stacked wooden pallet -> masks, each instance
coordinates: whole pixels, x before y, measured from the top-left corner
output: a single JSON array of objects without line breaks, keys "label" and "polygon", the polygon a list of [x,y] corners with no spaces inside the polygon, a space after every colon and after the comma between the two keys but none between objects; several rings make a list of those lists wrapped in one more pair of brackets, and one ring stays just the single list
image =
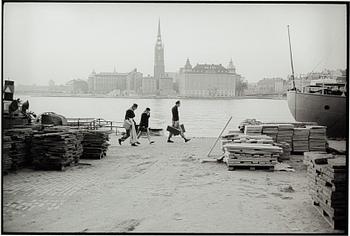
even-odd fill
[{"label": "stacked wooden pallet", "polygon": [[76,142],[74,142],[75,148],[73,152],[74,162],[77,163],[78,163],[83,153],[83,144],[82,144],[84,136],[83,132],[79,130],[75,130],[77,131],[72,131],[73,135],[75,135]]},{"label": "stacked wooden pallet", "polygon": [[249,135],[261,135],[262,131],[262,126],[260,125],[246,125],[244,130],[244,134]]},{"label": "stacked wooden pallet", "polygon": [[77,138],[76,133],[64,127],[56,127],[54,128],[48,128],[41,131],[38,131],[33,134],[32,140],[31,155],[33,160],[33,164],[35,168],[48,170],[52,169],[56,169],[63,170],[67,166],[71,165],[78,162],[79,160],[77,148],[80,142]]},{"label": "stacked wooden pallet", "polygon": [[11,137],[9,136],[3,136],[2,139],[2,171],[3,173],[7,173],[12,167],[12,159],[10,155],[11,145]]},{"label": "stacked wooden pallet", "polygon": [[308,167],[308,171],[310,192],[314,205],[328,223],[335,229],[344,229],[347,223],[347,199],[346,195],[347,191],[347,175],[346,160],[345,156],[331,157],[324,156],[322,157],[312,158]]},{"label": "stacked wooden pallet", "polygon": [[272,137],[275,142],[277,141],[278,129],[278,125],[274,124],[262,124],[262,134],[267,135],[271,137]]},{"label": "stacked wooden pallet", "polygon": [[246,119],[240,123],[239,127],[238,127],[241,132],[244,132],[246,124],[247,125],[260,125],[262,122],[258,120],[254,119]]},{"label": "stacked wooden pallet", "polygon": [[80,158],[93,159],[100,159],[107,155],[106,154],[109,145],[108,140],[109,142],[109,133],[111,132],[94,130],[92,131],[84,131],[83,134],[83,139],[82,143],[83,147],[83,154]]},{"label": "stacked wooden pallet", "polygon": [[9,159],[10,157],[12,163],[10,168],[15,170],[19,168],[23,167],[29,164],[30,162],[29,156],[30,142],[31,138],[32,130],[31,128],[17,128],[15,129],[10,129],[4,130],[4,135],[10,137],[10,141],[8,138],[7,141],[11,143],[11,147],[9,151]]},{"label": "stacked wooden pallet", "polygon": [[293,151],[296,152],[308,152],[309,150],[309,128],[294,128],[293,139]]},{"label": "stacked wooden pallet", "polygon": [[291,146],[286,142],[281,142],[279,143],[274,143],[274,145],[279,147],[282,148],[282,152],[279,157],[278,160],[281,161],[286,160],[290,160]]},{"label": "stacked wooden pallet", "polygon": [[222,148],[225,144],[232,143],[251,143],[268,144],[272,144],[273,142],[272,138],[266,135],[247,135],[240,133],[238,134],[231,134],[223,136],[221,142],[222,140]]},{"label": "stacked wooden pallet", "polygon": [[279,123],[278,128],[277,142],[286,142],[292,146],[293,128],[295,127],[291,124],[280,124]]},{"label": "stacked wooden pallet", "polygon": [[309,150],[312,151],[325,151],[326,147],[326,127],[324,126],[307,126],[307,129],[308,127],[310,131],[309,136]]},{"label": "stacked wooden pallet", "polygon": [[254,169],[257,167],[266,167],[273,170],[279,156],[282,152],[282,148],[274,146],[270,144],[263,144],[241,143],[234,143],[232,144],[227,144],[224,146],[225,154],[225,160],[227,164],[229,170],[233,170],[240,167],[249,167],[250,169]]}]

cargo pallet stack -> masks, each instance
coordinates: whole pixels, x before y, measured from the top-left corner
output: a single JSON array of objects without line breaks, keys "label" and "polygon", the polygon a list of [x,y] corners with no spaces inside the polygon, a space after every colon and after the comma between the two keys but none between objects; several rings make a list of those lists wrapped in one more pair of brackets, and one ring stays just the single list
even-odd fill
[{"label": "cargo pallet stack", "polygon": [[[346,160],[345,156],[330,157],[329,154],[323,154],[318,153],[316,157],[311,157],[309,163],[308,170],[310,193],[315,207],[328,223],[335,229],[345,230],[347,222],[347,184],[346,177],[347,175]],[[313,156],[312,152],[303,154],[306,155]]]},{"label": "cargo pallet stack", "polygon": [[274,143],[274,146],[281,147],[283,151],[281,155],[279,156],[278,161],[289,160],[290,160],[291,149],[290,145],[286,142],[281,142],[279,143]]},{"label": "cargo pallet stack", "polygon": [[294,128],[293,141],[293,152],[308,152],[309,150],[309,132],[310,132],[309,128]]},{"label": "cargo pallet stack", "polygon": [[83,134],[83,139],[82,143],[83,147],[83,153],[81,157],[83,159],[100,159],[106,156],[106,153],[109,145],[108,140],[109,142],[109,136],[110,132],[108,131],[102,131],[92,130],[90,131],[84,131]]},{"label": "cargo pallet stack", "polygon": [[30,146],[32,130],[31,128],[17,128],[15,129],[8,129],[4,131],[4,135],[10,137],[10,141],[9,139],[6,140],[10,143],[11,147],[9,151],[9,157],[11,160],[11,169],[16,170],[29,164],[31,161],[29,158]]},{"label": "cargo pallet stack", "polygon": [[12,160],[10,156],[11,144],[11,137],[9,136],[3,136],[2,141],[3,146],[2,147],[2,173],[8,173],[9,169],[10,171],[12,167]]},{"label": "cargo pallet stack", "polygon": [[262,127],[262,134],[267,135],[271,137],[272,137],[273,141],[275,142],[277,141],[278,129],[278,125],[272,124],[263,124]]},{"label": "cargo pallet stack", "polygon": [[225,160],[227,164],[229,170],[233,170],[237,168],[250,168],[250,170],[254,170],[257,168],[267,168],[270,170],[274,170],[274,166],[277,164],[277,160],[282,151],[280,147],[273,146],[270,144],[263,144],[241,143],[234,143],[232,144],[228,144],[224,145],[225,155]]},{"label": "cargo pallet stack", "polygon": [[261,135],[262,131],[262,126],[260,125],[246,125],[244,130],[244,134],[247,135]]},{"label": "cargo pallet stack", "polygon": [[63,170],[67,167],[78,163],[79,159],[77,148],[79,145],[79,141],[74,131],[70,131],[69,128],[63,127],[56,127],[52,128],[48,128],[41,131],[38,131],[33,134],[32,141],[31,155],[33,159],[33,165],[36,169],[55,170]]},{"label": "cargo pallet stack", "polygon": [[325,151],[326,149],[326,127],[324,126],[307,126],[307,129],[308,127],[310,131],[309,138],[309,150],[312,151]]},{"label": "cargo pallet stack", "polygon": [[292,142],[293,132],[294,126],[291,124],[278,124],[278,129],[277,142],[279,143],[283,142],[287,142],[290,146],[292,146]]}]

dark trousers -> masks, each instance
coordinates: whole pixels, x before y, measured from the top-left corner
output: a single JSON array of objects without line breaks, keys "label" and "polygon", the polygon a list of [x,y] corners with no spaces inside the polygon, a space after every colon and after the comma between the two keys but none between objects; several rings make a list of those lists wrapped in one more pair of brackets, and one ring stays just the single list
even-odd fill
[{"label": "dark trousers", "polygon": [[131,129],[127,129],[125,134],[121,137],[121,141],[125,141],[126,139],[130,137],[130,133]]}]

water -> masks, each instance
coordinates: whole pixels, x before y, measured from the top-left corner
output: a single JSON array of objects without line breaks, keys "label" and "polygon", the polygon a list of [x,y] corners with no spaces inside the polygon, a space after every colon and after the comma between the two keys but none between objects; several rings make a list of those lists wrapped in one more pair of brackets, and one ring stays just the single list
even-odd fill
[{"label": "water", "polygon": [[[241,121],[247,118],[254,118],[266,122],[270,121],[291,122],[295,121],[290,112],[286,100],[260,99],[248,99],[216,100],[205,99],[201,100],[197,99],[182,99],[180,109],[179,107],[180,123],[184,123],[186,130],[186,134],[190,137],[217,137],[231,115],[233,117],[227,129],[236,129]],[[119,121],[123,121],[125,112],[133,103],[137,103],[139,106],[135,112],[136,116],[136,121],[139,122],[142,113],[146,107],[151,107],[150,127],[166,129],[166,126],[171,124],[171,109],[177,99],[144,99],[122,98],[92,98],[70,97],[39,97],[19,96],[23,101],[29,100],[30,110],[38,114],[51,111],[70,118],[78,117],[85,118],[103,118],[107,120]]]}]

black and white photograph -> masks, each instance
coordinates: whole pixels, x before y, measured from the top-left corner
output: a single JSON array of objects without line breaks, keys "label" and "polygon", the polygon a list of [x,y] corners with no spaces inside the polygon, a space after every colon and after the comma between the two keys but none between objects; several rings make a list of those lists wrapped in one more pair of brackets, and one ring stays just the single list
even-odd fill
[{"label": "black and white photograph", "polygon": [[292,234],[348,234],[348,151],[349,117],[348,82],[349,36],[349,2],[286,2],[178,1],[174,2],[126,1],[4,1],[2,5],[2,77],[1,168],[2,234]]}]

